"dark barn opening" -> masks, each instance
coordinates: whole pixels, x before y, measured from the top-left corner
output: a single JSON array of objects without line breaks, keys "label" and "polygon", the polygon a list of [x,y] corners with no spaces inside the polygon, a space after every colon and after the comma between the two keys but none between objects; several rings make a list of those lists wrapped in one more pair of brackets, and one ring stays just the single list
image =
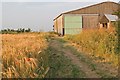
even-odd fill
[{"label": "dark barn opening", "polygon": [[103,23],[103,28],[107,28],[107,23]]},{"label": "dark barn opening", "polygon": [[63,37],[65,33],[65,32],[63,27]]}]

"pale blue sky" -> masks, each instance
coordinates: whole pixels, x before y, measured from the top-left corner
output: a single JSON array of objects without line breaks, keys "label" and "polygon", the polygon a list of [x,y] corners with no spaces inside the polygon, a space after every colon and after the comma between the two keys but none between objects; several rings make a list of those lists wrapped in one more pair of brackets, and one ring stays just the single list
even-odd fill
[{"label": "pale blue sky", "polygon": [[[1,19],[0,22],[0,26],[1,24],[3,29],[4,28],[11,28],[15,29],[20,28],[30,28],[35,31],[43,30],[44,31],[51,31],[52,29],[53,23],[53,19],[61,13],[64,12],[76,9],[80,9],[79,8],[95,4],[100,2],[107,1],[109,0],[83,0],[85,1],[81,0],[57,0],[59,1],[51,0],[44,0],[44,3],[43,0],[2,0],[2,8],[0,4],[0,10],[2,10],[2,16],[1,14],[0,12],[0,18],[2,17],[2,24],[1,23]],[[109,1],[119,2],[119,0],[111,0]]]},{"label": "pale blue sky", "polygon": [[3,2],[96,2],[109,1],[113,1],[118,2],[120,0],[0,0]]}]

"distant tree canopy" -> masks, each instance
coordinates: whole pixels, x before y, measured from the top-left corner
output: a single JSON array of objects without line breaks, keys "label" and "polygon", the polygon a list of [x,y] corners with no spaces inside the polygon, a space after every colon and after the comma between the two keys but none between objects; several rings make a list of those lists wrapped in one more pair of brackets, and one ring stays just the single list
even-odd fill
[{"label": "distant tree canopy", "polygon": [[29,27],[28,29],[22,28],[18,28],[17,30],[13,29],[4,29],[0,31],[0,33],[5,34],[16,33],[20,33],[31,32],[32,31]]},{"label": "distant tree canopy", "polygon": [[[118,10],[114,13],[113,14],[118,16],[120,19],[120,1],[118,2],[119,6]],[[119,20],[119,22],[120,22],[120,21]]]},{"label": "distant tree canopy", "polygon": [[116,16],[120,17],[120,10],[114,13],[112,14],[118,15]]}]

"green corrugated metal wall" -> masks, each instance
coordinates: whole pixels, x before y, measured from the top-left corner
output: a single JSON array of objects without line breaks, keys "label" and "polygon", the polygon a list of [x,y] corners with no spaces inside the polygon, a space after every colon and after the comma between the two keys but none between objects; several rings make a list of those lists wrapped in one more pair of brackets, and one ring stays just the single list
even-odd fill
[{"label": "green corrugated metal wall", "polygon": [[80,15],[65,15],[64,18],[64,24],[65,34],[79,34],[82,30],[82,16]]}]

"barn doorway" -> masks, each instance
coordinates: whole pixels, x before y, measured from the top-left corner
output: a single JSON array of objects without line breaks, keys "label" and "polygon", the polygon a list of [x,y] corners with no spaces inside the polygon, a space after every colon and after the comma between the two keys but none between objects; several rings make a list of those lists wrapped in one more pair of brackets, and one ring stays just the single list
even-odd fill
[{"label": "barn doorway", "polygon": [[64,27],[63,30],[63,37],[65,33]]},{"label": "barn doorway", "polygon": [[107,26],[107,23],[103,23],[102,26],[103,24],[103,28],[107,28],[108,24]]}]

